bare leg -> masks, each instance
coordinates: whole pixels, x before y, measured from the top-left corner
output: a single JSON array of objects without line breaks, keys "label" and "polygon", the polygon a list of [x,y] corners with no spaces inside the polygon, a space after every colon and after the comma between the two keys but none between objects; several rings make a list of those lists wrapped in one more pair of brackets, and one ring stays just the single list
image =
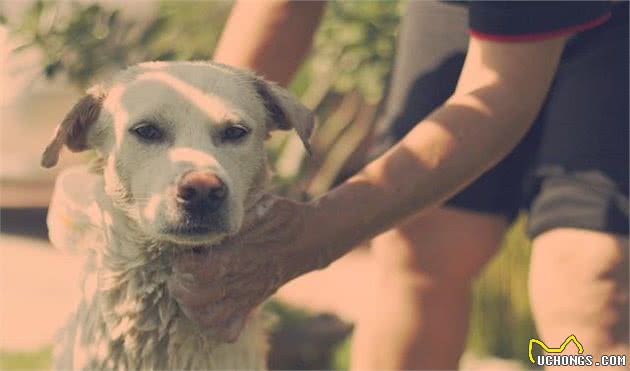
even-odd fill
[{"label": "bare leg", "polygon": [[373,240],[373,252],[379,264],[379,275],[373,291],[374,296],[373,305],[366,309],[358,321],[354,339],[352,355],[352,368],[358,370],[395,369],[452,369],[457,368],[467,334],[470,305],[470,283],[483,266],[493,255],[499,244],[506,226],[506,221],[502,217],[476,213],[450,208],[443,208],[413,218],[400,228],[385,233]]},{"label": "bare leg", "polygon": [[[532,309],[538,329],[543,341],[549,346],[558,347],[569,335],[574,334],[584,347],[584,354],[592,354],[594,362],[598,361],[601,354],[624,354],[628,357],[629,340],[628,325],[628,289],[628,238],[599,232],[576,229],[563,228],[551,230],[534,239],[530,275],[530,293]],[[567,352],[576,350],[572,346]],[[567,369],[559,365],[558,370]]]}]

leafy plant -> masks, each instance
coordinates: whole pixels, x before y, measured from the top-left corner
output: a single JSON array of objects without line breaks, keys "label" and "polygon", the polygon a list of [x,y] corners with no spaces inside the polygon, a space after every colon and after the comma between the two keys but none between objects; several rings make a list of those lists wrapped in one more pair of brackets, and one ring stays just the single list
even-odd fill
[{"label": "leafy plant", "polygon": [[215,2],[211,3],[195,2],[165,2],[159,5],[155,15],[146,19],[131,18],[122,10],[109,7],[98,3],[88,4],[76,2],[66,3],[38,0],[32,4],[15,24],[11,24],[13,33],[26,41],[15,52],[34,47],[44,53],[42,72],[50,79],[62,74],[83,89],[95,79],[138,62],[150,60],[195,59],[208,59],[213,49],[230,7],[230,2]]}]

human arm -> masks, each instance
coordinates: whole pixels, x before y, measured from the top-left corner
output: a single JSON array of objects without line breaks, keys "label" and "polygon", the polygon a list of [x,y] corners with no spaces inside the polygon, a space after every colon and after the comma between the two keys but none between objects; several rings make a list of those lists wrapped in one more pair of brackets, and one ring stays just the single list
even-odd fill
[{"label": "human arm", "polygon": [[323,259],[323,264],[345,253],[347,247],[383,232],[418,211],[437,204],[447,199],[501,159],[515,146],[529,128],[541,107],[554,75],[564,43],[565,37],[534,42],[504,43],[471,38],[467,57],[455,92],[444,104],[423,120],[397,145],[340,186],[308,205],[318,226],[313,236],[304,237],[331,256]]},{"label": "human arm", "polygon": [[213,60],[237,67],[246,68],[262,74],[268,79],[279,83],[283,85],[287,85],[310,49],[315,31],[323,13],[326,3],[322,1],[239,1],[234,5],[214,55]]},{"label": "human arm", "polygon": [[[419,124],[397,145],[340,186],[316,200],[305,204],[277,198],[267,215],[227,243],[227,247],[211,253],[207,261],[217,266],[227,267],[221,271],[206,268],[211,264],[199,258],[183,260],[179,267],[181,271],[194,273],[199,279],[189,285],[175,282],[171,287],[181,303],[187,303],[190,316],[207,325],[227,327],[228,340],[238,331],[248,311],[287,281],[306,272],[325,266],[347,252],[357,243],[372,237],[423,209],[437,204],[456,192],[493,165],[513,148],[530,126],[540,108],[551,83],[564,43],[564,38],[522,43],[500,43],[472,38],[468,55],[456,90],[446,103]],[[206,282],[226,282],[226,288],[216,291]],[[225,279],[245,271],[243,279]]]}]

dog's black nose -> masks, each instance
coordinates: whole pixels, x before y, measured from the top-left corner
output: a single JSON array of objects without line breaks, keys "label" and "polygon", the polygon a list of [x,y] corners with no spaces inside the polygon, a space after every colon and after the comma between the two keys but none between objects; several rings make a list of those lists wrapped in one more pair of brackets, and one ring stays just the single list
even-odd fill
[{"label": "dog's black nose", "polygon": [[216,174],[206,171],[192,171],[187,173],[182,177],[177,185],[176,195],[176,199],[179,204],[188,209],[196,209],[200,211],[213,211],[219,208],[227,196],[228,190],[225,184]]}]

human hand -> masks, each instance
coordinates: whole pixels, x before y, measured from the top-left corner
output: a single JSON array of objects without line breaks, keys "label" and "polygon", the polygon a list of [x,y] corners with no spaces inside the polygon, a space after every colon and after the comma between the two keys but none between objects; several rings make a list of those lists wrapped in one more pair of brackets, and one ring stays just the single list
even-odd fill
[{"label": "human hand", "polygon": [[250,312],[289,280],[318,267],[317,253],[310,243],[306,228],[310,205],[272,196],[267,196],[255,206],[255,210],[248,212],[248,219],[237,236],[231,237],[220,244],[198,253],[185,253],[176,258],[172,275],[168,283],[169,290],[187,316],[194,321],[206,327],[214,329],[220,338],[227,342],[234,342],[240,333]]}]

